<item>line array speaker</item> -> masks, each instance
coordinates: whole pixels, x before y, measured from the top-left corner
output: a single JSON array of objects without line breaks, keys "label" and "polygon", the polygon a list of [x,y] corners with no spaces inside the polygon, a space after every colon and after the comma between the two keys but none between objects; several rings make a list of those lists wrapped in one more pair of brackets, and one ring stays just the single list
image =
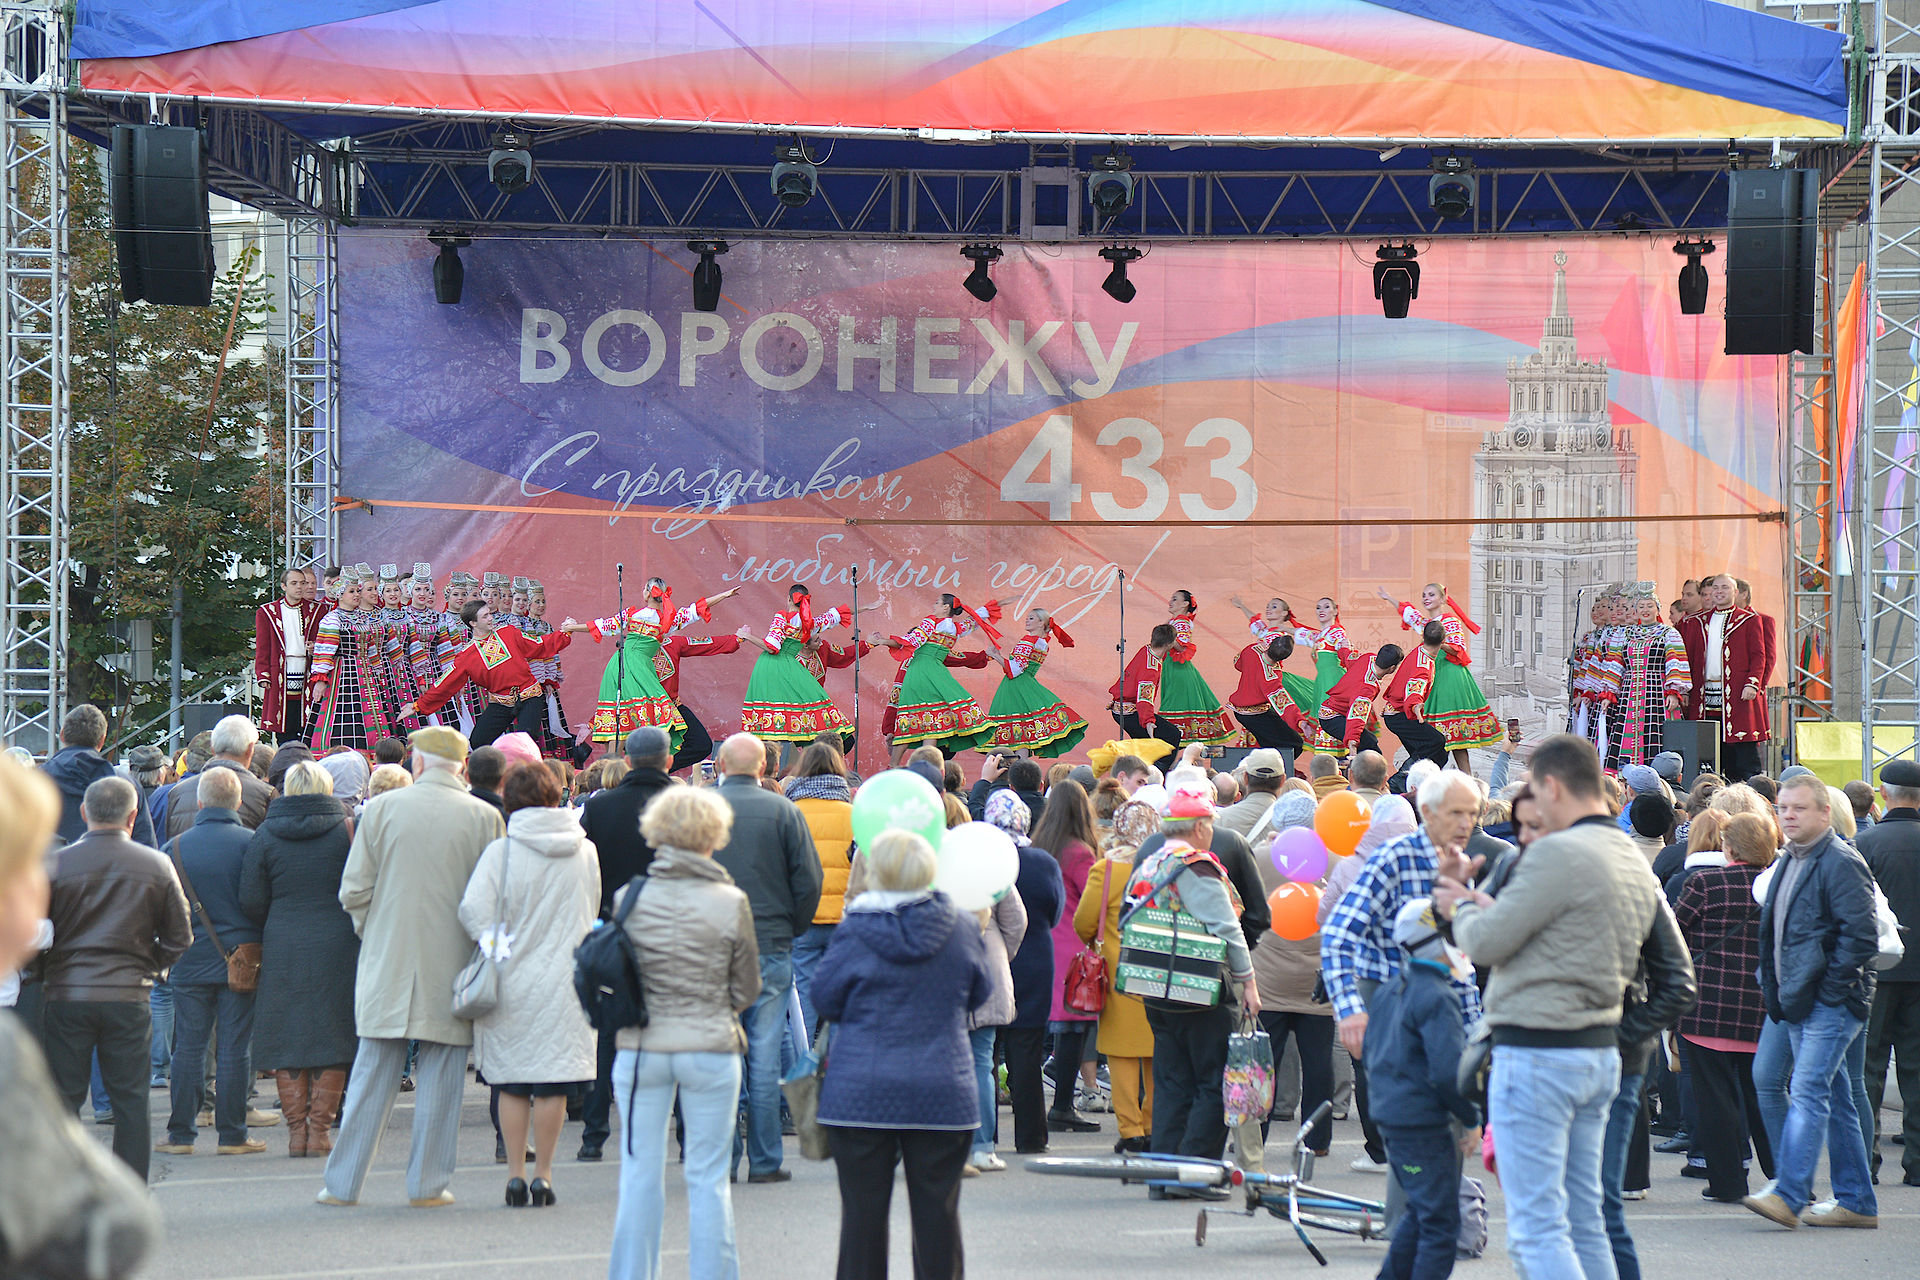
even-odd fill
[{"label": "line array speaker", "polygon": [[160,305],[209,306],[215,270],[209,215],[207,164],[201,132],[189,126],[115,126],[112,139],[110,179],[112,219],[123,297],[126,302],[146,301]]}]

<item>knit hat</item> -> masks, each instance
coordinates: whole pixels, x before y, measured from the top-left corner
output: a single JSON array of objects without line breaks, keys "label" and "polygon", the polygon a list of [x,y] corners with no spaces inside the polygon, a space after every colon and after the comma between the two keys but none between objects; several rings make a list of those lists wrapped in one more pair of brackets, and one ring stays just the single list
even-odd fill
[{"label": "knit hat", "polygon": [[1316,810],[1316,803],[1313,796],[1296,790],[1289,790],[1275,799],[1269,825],[1273,831],[1282,831],[1294,827],[1312,825]]},{"label": "knit hat", "polygon": [[1651,793],[1636,795],[1628,809],[1629,821],[1635,833],[1645,838],[1664,839],[1672,828],[1674,813],[1672,805],[1656,791]]},{"label": "knit hat", "polygon": [[1015,837],[1024,837],[1028,832],[1031,813],[1029,806],[1010,789],[1002,788],[988,795],[984,810],[985,822]]},{"label": "knit hat", "polygon": [[413,749],[445,759],[465,762],[469,753],[469,741],[455,729],[444,726],[429,726],[417,729],[409,734],[408,741]]},{"label": "knit hat", "polygon": [[1091,795],[1097,785],[1097,781],[1094,771],[1089,765],[1075,765],[1069,772],[1068,779],[1079,784]]}]

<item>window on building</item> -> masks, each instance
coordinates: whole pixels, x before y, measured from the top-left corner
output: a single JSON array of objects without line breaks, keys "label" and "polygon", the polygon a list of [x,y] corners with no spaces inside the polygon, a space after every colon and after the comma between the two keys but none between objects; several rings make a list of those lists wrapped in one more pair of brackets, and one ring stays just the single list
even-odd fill
[{"label": "window on building", "polygon": [[1526,502],[1526,491],[1524,485],[1516,485],[1515,490],[1514,499],[1516,507],[1524,507]]},{"label": "window on building", "polygon": [[1529,408],[1534,411],[1538,411],[1540,407],[1540,390],[1537,385],[1529,389]]},{"label": "window on building", "polygon": [[1495,650],[1499,650],[1503,648],[1503,632],[1499,630],[1495,630],[1490,633],[1491,645]]},{"label": "window on building", "polygon": [[1497,483],[1493,484],[1492,494],[1493,504],[1497,507],[1505,504],[1505,488],[1503,484]]},{"label": "window on building", "polygon": [[1524,652],[1524,636],[1522,631],[1517,629],[1512,632],[1513,648],[1516,657]]},{"label": "window on building", "polygon": [[1505,565],[1503,561],[1495,560],[1492,565],[1492,572],[1494,580],[1499,581],[1504,580],[1504,571]]},{"label": "window on building", "polygon": [[1544,509],[1546,505],[1547,499],[1546,489],[1543,484],[1535,485],[1535,503],[1537,507]]},{"label": "window on building", "polygon": [[1524,562],[1518,559],[1512,560],[1512,580],[1517,583],[1524,580]]},{"label": "window on building", "polygon": [[1533,616],[1537,619],[1542,619],[1544,615],[1544,595],[1538,595],[1534,597],[1534,611]]},{"label": "window on building", "polygon": [[1536,559],[1532,562],[1533,574],[1533,581],[1536,583],[1544,583],[1544,566],[1541,560]]},{"label": "window on building", "polygon": [[1534,646],[1533,651],[1535,655],[1539,655],[1543,653],[1544,649],[1544,642],[1543,633],[1536,631],[1533,635]]},{"label": "window on building", "polygon": [[1546,526],[1542,523],[1536,523],[1534,527],[1534,539],[1537,541],[1544,541],[1546,534]]},{"label": "window on building", "polygon": [[1503,613],[1503,606],[1502,597],[1496,593],[1493,598],[1493,607],[1496,618]]}]

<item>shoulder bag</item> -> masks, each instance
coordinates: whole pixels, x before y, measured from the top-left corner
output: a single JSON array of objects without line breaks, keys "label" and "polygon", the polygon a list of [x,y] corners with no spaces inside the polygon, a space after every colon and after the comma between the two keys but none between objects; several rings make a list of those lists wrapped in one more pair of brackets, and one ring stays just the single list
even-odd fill
[{"label": "shoulder bag", "polygon": [[227,965],[227,987],[237,993],[250,994],[257,990],[262,957],[262,943],[241,943],[230,951],[223,946],[212,920],[200,902],[178,853],[178,836],[168,843],[170,856],[192,908],[199,916],[207,931],[209,938]]},{"label": "shoulder bag", "polygon": [[826,1160],[831,1154],[826,1133],[817,1116],[820,1092],[827,1069],[831,1026],[822,1021],[809,1051],[801,1055],[791,1072],[782,1080],[781,1087],[793,1119],[802,1157],[813,1160]]},{"label": "shoulder bag", "polygon": [[1096,1015],[1103,1011],[1108,996],[1109,978],[1104,952],[1104,929],[1108,912],[1106,898],[1114,872],[1112,859],[1107,861],[1101,886],[1102,900],[1099,905],[1099,915],[1094,940],[1071,958],[1064,981],[1063,1006],[1077,1012]]},{"label": "shoulder bag", "polygon": [[[505,963],[504,959],[496,959],[476,942],[473,955],[456,975],[452,985],[452,1014],[459,1019],[473,1021],[491,1014],[497,1007],[499,999],[499,974]],[[500,949],[500,937],[505,932],[506,916],[505,891],[513,837],[506,836],[496,896],[495,924],[493,930],[496,954]]]}]

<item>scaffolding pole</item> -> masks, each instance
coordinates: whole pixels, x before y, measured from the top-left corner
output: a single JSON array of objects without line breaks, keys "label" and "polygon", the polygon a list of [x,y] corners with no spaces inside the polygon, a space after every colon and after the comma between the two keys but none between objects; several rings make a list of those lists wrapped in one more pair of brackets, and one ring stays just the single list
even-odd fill
[{"label": "scaffolding pole", "polygon": [[289,329],[285,353],[285,526],[287,567],[320,568],[333,563],[338,547],[338,518],[333,505],[339,478],[338,279],[335,222],[318,216],[289,218],[286,223],[288,249],[283,301]]}]

